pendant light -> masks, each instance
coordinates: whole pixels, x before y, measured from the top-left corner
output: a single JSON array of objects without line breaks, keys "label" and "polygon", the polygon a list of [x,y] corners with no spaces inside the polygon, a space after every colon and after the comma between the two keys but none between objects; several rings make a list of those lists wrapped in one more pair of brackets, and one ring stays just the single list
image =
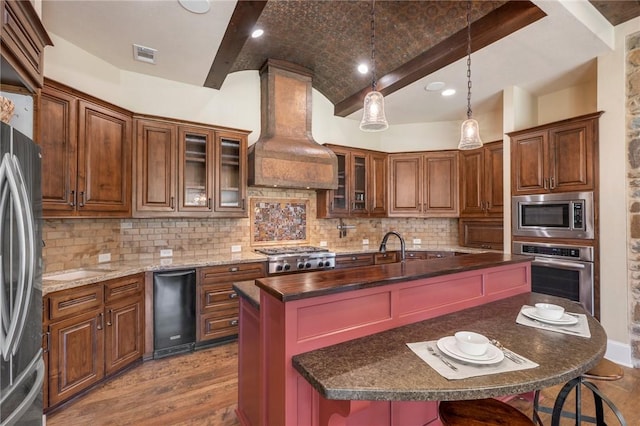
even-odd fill
[{"label": "pendant light", "polygon": [[376,90],[375,59],[375,0],[373,0],[371,11],[371,63],[372,85],[372,91],[367,94],[364,100],[364,110],[362,119],[360,125],[360,130],[369,132],[382,131],[388,129],[388,123],[385,116],[384,107],[384,99],[382,94]]},{"label": "pendant light", "polygon": [[483,145],[480,137],[479,126],[478,122],[472,118],[471,101],[471,89],[472,85],[471,80],[471,25],[470,20],[471,0],[467,1],[467,75],[468,83],[467,106],[467,120],[464,121],[461,126],[461,134],[458,149],[463,150],[470,150],[482,147]]}]

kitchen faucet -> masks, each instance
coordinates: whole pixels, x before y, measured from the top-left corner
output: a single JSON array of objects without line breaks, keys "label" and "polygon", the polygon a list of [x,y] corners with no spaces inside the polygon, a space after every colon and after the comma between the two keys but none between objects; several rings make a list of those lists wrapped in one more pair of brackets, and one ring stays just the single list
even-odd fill
[{"label": "kitchen faucet", "polygon": [[386,244],[388,239],[390,235],[394,235],[397,236],[400,241],[401,247],[401,262],[405,262],[406,258],[405,249],[405,242],[401,234],[396,231],[388,231],[384,236],[381,243],[379,250],[382,254],[386,252]]}]

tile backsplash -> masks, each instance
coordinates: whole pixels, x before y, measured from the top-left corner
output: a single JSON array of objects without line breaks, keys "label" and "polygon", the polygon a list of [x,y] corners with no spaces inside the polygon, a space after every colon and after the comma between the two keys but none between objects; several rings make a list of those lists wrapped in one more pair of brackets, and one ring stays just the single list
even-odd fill
[{"label": "tile backsplash", "polygon": [[[207,219],[167,218],[137,219],[46,219],[43,228],[45,273],[94,265],[98,263],[98,254],[111,253],[111,261],[133,261],[158,257],[161,249],[171,249],[174,256],[192,256],[197,257],[226,255],[231,253],[231,246],[239,245],[242,252],[252,251],[250,219]],[[347,231],[347,236],[341,238],[337,228],[339,219],[316,219],[316,192],[309,190],[288,190],[265,188],[248,188],[249,199],[261,198],[308,200],[307,231],[309,245],[319,246],[321,241],[326,241],[328,249],[342,249],[362,246],[362,239],[368,239],[371,247],[376,248],[386,231],[395,230],[403,235],[409,248],[414,237],[421,239],[423,247],[458,245],[458,219],[438,218],[427,219],[407,218],[360,219],[343,219],[344,224],[356,227]]]}]

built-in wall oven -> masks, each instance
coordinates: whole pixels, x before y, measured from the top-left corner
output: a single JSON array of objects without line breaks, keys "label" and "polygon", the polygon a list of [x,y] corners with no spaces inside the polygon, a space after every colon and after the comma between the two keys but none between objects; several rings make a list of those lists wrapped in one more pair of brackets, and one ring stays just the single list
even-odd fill
[{"label": "built-in wall oven", "polygon": [[532,291],[562,297],[579,302],[589,313],[594,314],[594,256],[593,247],[551,243],[525,242],[513,242],[513,254],[532,255]]},{"label": "built-in wall oven", "polygon": [[537,194],[512,197],[512,234],[516,237],[535,237],[569,239],[593,239],[595,234],[594,229],[594,215],[593,192],[565,192],[567,193]]}]

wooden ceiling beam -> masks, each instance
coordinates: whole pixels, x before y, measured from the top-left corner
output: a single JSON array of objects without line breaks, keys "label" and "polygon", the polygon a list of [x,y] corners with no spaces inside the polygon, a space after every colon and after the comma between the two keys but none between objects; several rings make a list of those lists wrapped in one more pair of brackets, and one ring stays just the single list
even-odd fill
[{"label": "wooden ceiling beam", "polygon": [[[403,88],[416,81],[466,56],[467,52],[467,29],[465,28],[449,38],[423,53],[391,72],[379,78],[377,82],[377,89],[385,96]],[[516,1],[507,3],[471,24],[472,36],[471,51],[476,51],[546,16],[544,12],[532,3],[528,1]],[[368,86],[337,103],[334,108],[334,116],[346,117],[362,108],[365,95],[372,89]]]},{"label": "wooden ceiling beam", "polygon": [[220,89],[224,81],[245,43],[250,36],[261,14],[267,3],[267,0],[254,1],[248,0],[239,0],[237,3],[223,38],[203,86],[215,89]]}]

